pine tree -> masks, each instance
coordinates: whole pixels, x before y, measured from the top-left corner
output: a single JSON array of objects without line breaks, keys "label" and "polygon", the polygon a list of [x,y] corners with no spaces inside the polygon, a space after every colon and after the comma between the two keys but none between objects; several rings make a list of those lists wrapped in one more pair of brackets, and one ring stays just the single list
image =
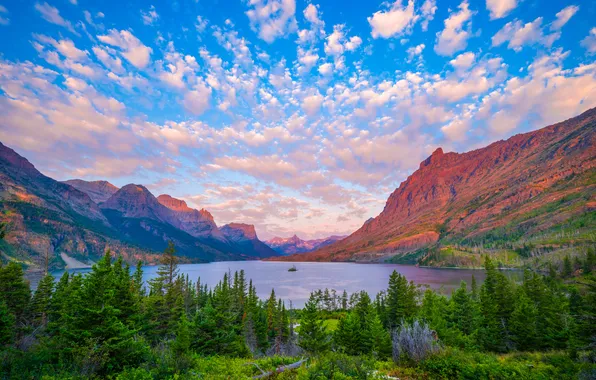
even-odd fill
[{"label": "pine tree", "polygon": [[157,271],[157,284],[162,284],[166,288],[173,286],[174,282],[178,275],[178,264],[179,260],[175,254],[176,252],[174,244],[172,241],[168,241],[168,246],[160,257],[160,266]]},{"label": "pine tree", "polygon": [[18,264],[14,262],[10,262],[8,265],[0,267],[0,301],[3,301],[6,305],[9,311],[15,318],[18,325],[24,325],[26,317],[26,312],[28,309],[31,296],[31,292],[29,287],[29,283],[25,281],[22,267]]},{"label": "pine tree", "polygon": [[359,317],[353,312],[349,312],[339,320],[338,325],[333,337],[336,346],[342,351],[349,355],[360,355],[363,351],[364,339],[363,332],[361,329],[361,325]]},{"label": "pine tree", "polygon": [[0,302],[0,350],[4,347],[13,343],[15,327],[15,320],[14,316],[9,309],[2,299]]},{"label": "pine tree", "polygon": [[369,336],[371,353],[377,358],[383,360],[389,358],[392,353],[392,347],[391,338],[388,330],[386,330],[379,316],[375,313],[369,320],[367,331]]},{"label": "pine tree", "polygon": [[386,299],[387,321],[389,327],[394,328],[400,325],[403,321],[413,317],[416,311],[416,287],[412,282],[408,283],[407,279],[396,271],[394,271],[390,276]]},{"label": "pine tree", "polygon": [[278,317],[277,302],[275,292],[272,288],[271,294],[266,304],[267,306],[267,330],[268,340],[271,341],[275,339],[276,333],[275,328]]},{"label": "pine tree", "polygon": [[302,311],[298,345],[310,354],[318,354],[326,351],[329,347],[329,336],[324,325],[323,321],[319,319],[319,313],[317,307],[318,302],[314,293],[311,293],[310,297]]},{"label": "pine tree", "polygon": [[470,335],[476,329],[473,301],[467,291],[466,284],[463,280],[460,285],[460,288],[454,291],[451,298],[451,311],[450,320],[453,326],[466,335]]},{"label": "pine tree", "polygon": [[341,307],[343,311],[346,311],[348,308],[348,295],[346,290],[344,290],[342,294],[341,301]]},{"label": "pine tree", "polygon": [[51,303],[51,299],[54,287],[54,278],[52,275],[48,274],[41,279],[31,301],[31,315],[34,325],[45,327],[48,320],[48,314],[50,313]]},{"label": "pine tree", "polygon": [[181,356],[188,354],[191,345],[191,341],[190,324],[187,318],[185,313],[183,313],[178,323],[177,330],[176,328],[175,338],[172,344],[172,349],[175,354]]},{"label": "pine tree", "polygon": [[538,310],[534,304],[526,295],[522,288],[519,288],[516,294],[515,308],[514,309],[511,318],[510,326],[512,335],[517,349],[524,351],[531,350],[536,348],[537,330],[537,318]]}]

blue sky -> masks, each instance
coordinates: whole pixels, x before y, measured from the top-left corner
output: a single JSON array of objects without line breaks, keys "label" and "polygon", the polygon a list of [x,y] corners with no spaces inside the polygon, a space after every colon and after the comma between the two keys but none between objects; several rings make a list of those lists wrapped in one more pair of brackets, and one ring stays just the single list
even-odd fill
[{"label": "blue sky", "polygon": [[166,193],[185,199],[192,206],[210,210],[219,224],[235,221],[255,224],[260,238],[297,235],[307,238],[349,233],[382,210],[387,196],[438,146],[447,151],[463,152],[576,115],[596,105],[596,5],[589,1],[484,0],[480,1],[297,1],[293,0],[249,1],[119,1],[54,0],[37,2],[0,0],[0,115],[0,141],[29,158],[42,172],[55,178],[106,179],[119,186],[132,182],[147,185],[155,195]]}]

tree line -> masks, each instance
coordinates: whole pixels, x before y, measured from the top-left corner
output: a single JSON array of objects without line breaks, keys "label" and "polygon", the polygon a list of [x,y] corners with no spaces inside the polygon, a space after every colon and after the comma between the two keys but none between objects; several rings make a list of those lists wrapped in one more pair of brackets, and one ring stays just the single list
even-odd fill
[{"label": "tree line", "polygon": [[[273,289],[266,300],[259,299],[251,280],[247,280],[243,271],[228,274],[213,288],[180,274],[174,246],[170,244],[162,256],[156,278],[144,283],[141,262],[132,270],[120,257],[114,260],[108,251],[87,275],[65,273],[57,281],[49,274],[42,278],[35,292],[31,291],[20,264],[12,262],[0,267],[0,377],[37,377],[50,373],[74,373],[78,375],[106,377],[134,367],[153,365],[159,373],[173,374],[189,368],[191,355],[241,357],[318,355],[330,351],[369,356],[379,359],[414,360],[425,352],[415,354],[407,347],[428,347],[429,353],[441,345],[458,347],[462,350],[496,352],[566,350],[573,356],[596,347],[596,283],[590,275],[585,276],[580,286],[564,284],[556,273],[546,276],[526,270],[521,284],[517,284],[500,272],[489,258],[485,260],[486,278],[482,285],[464,283],[448,298],[430,289],[424,290],[397,272],[391,274],[387,289],[372,298],[364,291],[350,295],[329,290],[313,292],[302,310],[295,310],[277,297]],[[333,332],[326,326],[329,318],[338,318],[337,327]]]}]

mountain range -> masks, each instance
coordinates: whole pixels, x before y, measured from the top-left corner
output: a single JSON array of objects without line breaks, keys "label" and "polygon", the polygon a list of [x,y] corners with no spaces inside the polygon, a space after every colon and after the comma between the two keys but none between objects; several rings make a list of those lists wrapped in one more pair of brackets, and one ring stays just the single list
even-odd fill
[{"label": "mountain range", "polygon": [[295,235],[291,236],[293,237],[287,238],[275,237],[269,240],[265,241],[266,244],[278,253],[282,255],[288,255],[311,252],[320,248],[324,247],[344,238],[346,236],[332,236],[320,239],[304,240]]},{"label": "mountain range", "polygon": [[119,188],[106,181],[86,181],[78,179],[59,182],[42,174],[26,159],[0,142],[0,221],[9,224],[7,238],[0,242],[0,256],[31,266],[39,265],[39,257],[49,256],[52,267],[63,267],[67,258],[89,263],[98,259],[108,248],[131,262],[138,260],[154,263],[169,241],[173,241],[184,260],[191,262],[227,260],[264,259],[296,261],[386,261],[444,266],[450,264],[465,265],[480,252],[504,252],[505,260],[512,257],[537,258],[542,254],[572,247],[593,246],[596,226],[596,188],[595,149],[596,108],[572,119],[531,132],[515,136],[466,153],[446,153],[439,147],[390,195],[382,212],[347,237],[333,236],[325,239],[303,240],[296,236],[260,241],[252,224],[232,223],[219,228],[208,210],[191,208],[184,201],[165,194],[155,197],[144,185],[130,184]]},{"label": "mountain range", "polygon": [[131,184],[119,188],[106,181],[86,181],[78,179],[59,182],[42,174],[27,160],[0,142],[0,221],[9,223],[7,238],[0,242],[0,251],[4,258],[19,261],[26,265],[33,266],[39,265],[40,257],[49,256],[52,267],[63,267],[65,256],[88,264],[99,257],[108,249],[122,255],[129,261],[143,260],[150,263],[156,261],[157,256],[167,245],[168,241],[174,241],[177,250],[186,260],[194,262],[202,261],[259,259],[279,255],[275,251],[261,241],[252,225],[233,223],[219,228],[209,211],[192,209],[183,201],[164,194],[156,197],[143,185]]},{"label": "mountain range", "polygon": [[311,252],[282,258],[291,261],[384,261],[389,259],[395,262],[426,263],[443,259],[441,255],[464,255],[473,249],[502,250],[532,256],[566,247],[594,245],[594,231],[596,227],[596,172],[595,167],[596,109],[592,109],[579,116],[563,122],[496,142],[486,147],[465,153],[445,153],[439,147],[390,195],[382,212],[364,223],[359,229],[344,239]]}]

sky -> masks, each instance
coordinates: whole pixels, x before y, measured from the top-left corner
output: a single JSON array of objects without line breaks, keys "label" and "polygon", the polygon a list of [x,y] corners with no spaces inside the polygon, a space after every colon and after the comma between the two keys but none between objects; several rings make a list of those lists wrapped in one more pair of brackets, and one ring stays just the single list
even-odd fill
[{"label": "sky", "polygon": [[52,0],[35,2],[0,0],[0,131],[0,141],[30,160],[41,172],[56,179],[108,180],[119,187],[131,183],[146,185],[156,196],[165,193],[186,200],[191,207],[209,209],[219,226],[233,221],[254,224],[260,239],[297,234],[303,238],[317,238],[334,234],[349,234],[382,210],[389,195],[439,146],[445,151],[465,152],[511,136],[561,121],[596,106],[596,2],[590,1],[486,0],[398,0],[394,2],[346,0],[211,0],[131,1]]}]

